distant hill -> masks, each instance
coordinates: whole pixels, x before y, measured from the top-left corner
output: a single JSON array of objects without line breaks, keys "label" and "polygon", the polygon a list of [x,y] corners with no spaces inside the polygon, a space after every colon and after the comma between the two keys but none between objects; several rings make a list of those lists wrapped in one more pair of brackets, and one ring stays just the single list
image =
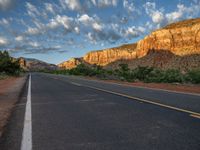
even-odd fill
[{"label": "distant hill", "polygon": [[47,63],[43,61],[35,59],[30,58],[26,58],[20,57],[19,59],[18,57],[20,64],[20,66],[24,69],[28,71],[34,71],[49,70],[55,70],[59,68],[56,66],[57,65]]},{"label": "distant hill", "polygon": [[[95,64],[102,66],[106,68],[116,68],[117,64],[124,63],[128,63],[130,68],[134,68],[140,65],[143,66],[149,66],[160,67],[164,69],[167,68],[176,68],[179,66],[180,70],[192,69],[200,66],[200,18],[196,18],[198,19],[193,19],[185,20],[167,25],[166,27],[154,31],[143,39],[136,43],[125,45],[118,47],[112,48],[96,51],[91,51],[81,58],[75,58],[65,62],[58,65],[68,69],[71,68],[76,67],[76,65],[80,63]],[[73,63],[73,66],[69,65]]]}]

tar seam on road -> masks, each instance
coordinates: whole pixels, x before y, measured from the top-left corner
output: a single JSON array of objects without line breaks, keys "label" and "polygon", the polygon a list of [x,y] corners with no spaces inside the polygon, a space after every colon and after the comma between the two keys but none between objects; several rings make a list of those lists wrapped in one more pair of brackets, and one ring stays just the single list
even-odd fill
[{"label": "tar seam on road", "polygon": [[151,104],[162,107],[177,111],[186,113],[190,115],[192,117],[200,119],[200,113],[196,112],[195,112],[188,110],[183,109],[171,106],[160,103],[147,100],[141,98],[135,97],[120,93],[116,92],[103,89],[91,86],[83,85],[79,84],[78,83],[74,84],[76,82],[73,82],[73,85],[74,85],[78,84],[79,87],[80,86],[87,87],[93,89],[101,91],[112,94],[124,97],[135,100],[146,103]]},{"label": "tar seam on road", "polygon": [[27,99],[25,111],[24,124],[22,139],[21,144],[21,150],[32,150],[32,123],[31,108],[31,75],[30,73],[29,78],[28,90]]}]

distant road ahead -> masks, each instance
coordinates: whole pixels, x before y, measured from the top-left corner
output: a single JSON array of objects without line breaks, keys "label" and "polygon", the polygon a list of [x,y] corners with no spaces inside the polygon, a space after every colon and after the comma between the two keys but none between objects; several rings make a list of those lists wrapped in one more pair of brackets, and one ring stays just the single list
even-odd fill
[{"label": "distant road ahead", "polygon": [[[75,77],[51,75],[47,74],[32,73],[29,85],[31,84],[24,93],[22,100],[18,103],[13,116],[9,124],[7,132],[0,142],[0,147],[2,150],[9,149],[7,150],[23,149],[23,145],[27,146],[27,150],[32,147],[33,150],[170,150],[200,150],[200,120],[199,116],[200,110],[200,96],[196,95],[177,93],[165,91],[125,86],[114,84],[87,80]],[[30,96],[26,97],[27,93]]]}]

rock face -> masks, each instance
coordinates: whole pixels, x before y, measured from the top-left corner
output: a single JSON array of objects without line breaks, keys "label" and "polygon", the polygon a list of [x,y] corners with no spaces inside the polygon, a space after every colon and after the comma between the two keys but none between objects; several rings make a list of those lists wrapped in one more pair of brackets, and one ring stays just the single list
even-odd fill
[{"label": "rock face", "polygon": [[29,71],[34,71],[49,70],[54,70],[59,69],[56,65],[52,64],[49,64],[45,62],[35,59],[25,58],[21,57],[19,58],[18,58],[20,65],[24,70]]},{"label": "rock face", "polygon": [[138,58],[140,58],[144,56],[148,53],[149,50],[166,50],[171,52],[176,55],[181,56],[189,55],[194,54],[200,54],[200,19],[190,19],[192,20],[187,20],[172,24],[169,25],[162,29],[153,32],[148,36],[147,36],[142,40],[140,40],[137,44],[137,54]]},{"label": "rock face", "polygon": [[[116,66],[112,64],[115,62],[133,61],[138,60],[150,54],[152,56],[152,50],[154,53],[158,52],[160,57],[160,54],[165,55],[162,51],[165,51],[171,55],[176,56],[179,58],[187,56],[200,55],[200,18],[194,19],[186,20],[171,24],[161,29],[155,31],[150,34],[143,39],[134,44],[124,45],[119,47],[113,48],[97,51],[93,51],[86,54],[83,58],[83,62],[90,64],[95,64],[106,67],[110,65]],[[67,61],[62,67],[68,68],[69,65],[75,67],[77,63],[77,59],[71,61]],[[199,57],[194,57],[198,60],[200,59]],[[188,62],[188,66],[190,66],[190,62]],[[165,59],[168,59],[168,54]],[[157,59],[158,63],[161,60]],[[173,69],[173,62],[171,66]],[[148,61],[145,64],[148,65]],[[167,64],[170,66],[170,62]],[[145,62],[141,61],[143,64]],[[142,65],[141,63],[137,65]],[[188,59],[184,60],[185,61]],[[130,65],[133,66],[135,65]]]},{"label": "rock face", "polygon": [[63,62],[59,64],[58,65],[59,68],[66,69],[70,69],[74,68],[78,65],[82,63],[82,58],[71,58],[70,60]]},{"label": "rock face", "polygon": [[90,64],[94,64],[102,66],[108,65],[110,63],[119,60],[126,60],[135,59],[137,57],[136,54],[135,47],[136,49],[137,44],[129,44],[114,48],[113,48],[97,51],[90,52],[86,54],[83,58],[84,61]]}]

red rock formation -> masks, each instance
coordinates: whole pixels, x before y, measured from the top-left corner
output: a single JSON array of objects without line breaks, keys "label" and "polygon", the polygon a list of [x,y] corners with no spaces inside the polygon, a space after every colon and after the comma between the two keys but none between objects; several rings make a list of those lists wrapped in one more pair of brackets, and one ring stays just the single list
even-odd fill
[{"label": "red rock formation", "polygon": [[[141,58],[146,56],[150,50],[159,51],[167,51],[175,55],[180,56],[184,56],[191,55],[200,54],[200,18],[196,19],[194,19],[186,20],[171,24],[161,29],[157,30],[153,32],[149,35],[135,44],[131,44],[113,48],[97,51],[93,51],[88,53],[83,57],[83,61],[89,64],[96,64],[101,66],[105,66],[117,61],[118,62],[121,60],[133,60]],[[76,65],[80,63],[77,59],[73,59],[60,64],[59,66],[66,68],[72,68],[76,67]]]},{"label": "red rock formation", "polygon": [[71,59],[62,63],[58,64],[58,68],[59,67],[63,69],[70,69],[74,68],[78,65],[81,64],[82,60],[81,62],[81,58],[71,58]]},{"label": "red rock formation", "polygon": [[113,48],[97,51],[90,52],[86,54],[83,58],[84,61],[90,64],[96,64],[102,66],[108,65],[110,63],[119,60],[127,60],[134,59],[136,58],[136,54],[135,50],[136,44],[127,44],[129,45],[124,45],[119,47]]},{"label": "red rock formation", "polygon": [[143,57],[144,56],[148,53],[148,51],[152,49],[157,50],[165,50],[170,51],[176,55],[182,56],[194,54],[200,54],[200,19],[191,19],[193,20],[188,20],[176,23],[169,25],[162,29],[153,32],[142,40],[140,40],[137,44],[137,54],[139,58]]}]

